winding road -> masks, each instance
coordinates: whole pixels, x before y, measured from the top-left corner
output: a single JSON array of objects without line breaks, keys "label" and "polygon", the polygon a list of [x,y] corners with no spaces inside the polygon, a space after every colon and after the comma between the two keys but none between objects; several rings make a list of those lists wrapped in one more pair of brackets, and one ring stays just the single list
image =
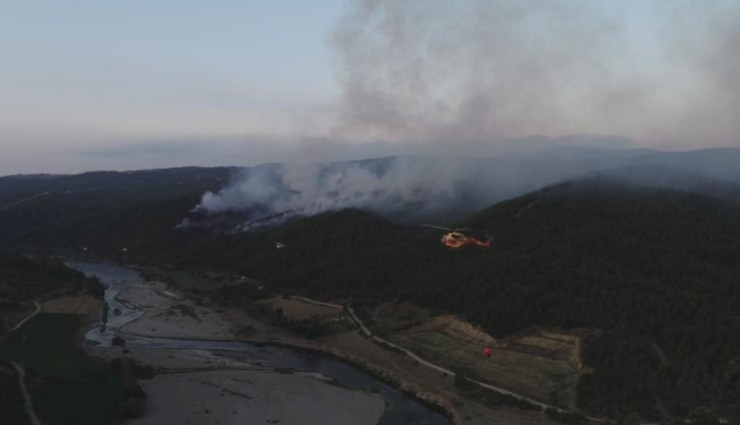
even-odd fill
[{"label": "winding road", "polygon": [[15,325],[9,332],[10,333],[15,331],[18,329],[29,320],[39,313],[41,311],[41,307],[39,303],[38,302],[34,300],[33,302],[35,306],[35,307],[34,311]]},{"label": "winding road", "polygon": [[[359,325],[363,333],[374,340],[392,347],[403,352],[410,357],[421,364],[450,376],[456,376],[455,372],[421,358],[418,354],[389,341],[381,338],[373,334],[364,324],[359,318],[351,307],[345,306],[346,309],[353,321]],[[471,378],[465,378],[466,380],[479,386],[500,393],[525,401],[538,406],[543,409],[549,409],[554,410],[560,413],[574,413],[574,412],[532,399],[527,397],[496,386],[491,385]]]},{"label": "winding road", "polygon": [[[417,354],[409,350],[373,334],[351,307],[334,304],[318,301],[303,297],[292,297],[292,298],[309,303],[340,309],[347,311],[350,317],[360,328],[363,333],[368,337],[372,339],[402,352],[421,364],[435,370],[450,376],[455,376],[454,372],[439,365],[430,362],[422,358]],[[544,409],[549,409],[560,413],[573,414],[580,414],[580,413],[548,404],[505,389],[470,378],[465,377],[467,381],[486,389],[510,396],[519,400],[525,401]],[[590,421],[607,423],[609,421],[603,418],[591,417],[585,417]]]},{"label": "winding road", "polygon": [[24,406],[27,414],[32,424],[33,425],[41,425],[40,421],[36,415],[33,407],[32,402],[25,383],[25,369],[20,365],[14,362],[11,362],[14,367],[18,373],[19,377],[19,385],[24,398]]},{"label": "winding road", "polygon": [[[19,386],[24,399],[24,406],[27,414],[32,424],[33,425],[42,425],[33,408],[32,401],[25,382],[25,370],[22,365],[11,361],[12,364],[18,373]],[[33,301],[35,306],[35,310],[15,325],[9,332],[13,332],[20,328],[24,324],[40,312],[41,312],[41,306],[37,301]]]},{"label": "winding road", "polygon": [[37,198],[49,195],[52,192],[46,192],[34,195],[9,203],[2,207],[4,210],[8,210],[10,208],[21,204],[32,200]]}]

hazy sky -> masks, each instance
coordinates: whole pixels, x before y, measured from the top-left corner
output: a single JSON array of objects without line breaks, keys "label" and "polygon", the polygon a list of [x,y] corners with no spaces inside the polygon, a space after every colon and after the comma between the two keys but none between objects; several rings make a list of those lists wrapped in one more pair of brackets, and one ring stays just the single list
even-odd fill
[{"label": "hazy sky", "polygon": [[475,0],[282,0],[278,1],[182,0],[0,0],[0,175],[24,172],[69,172],[96,169],[128,169],[188,165],[248,165],[268,161],[370,156],[376,152],[411,151],[420,146],[446,149],[539,134],[556,137],[572,133],[624,135],[647,147],[680,148],[740,145],[740,12],[739,1]]}]

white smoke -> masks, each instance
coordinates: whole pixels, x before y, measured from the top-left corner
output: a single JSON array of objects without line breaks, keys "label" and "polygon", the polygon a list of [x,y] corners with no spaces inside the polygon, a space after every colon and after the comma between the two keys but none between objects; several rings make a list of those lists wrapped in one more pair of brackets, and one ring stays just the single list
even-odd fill
[{"label": "white smoke", "polygon": [[[465,140],[487,140],[494,144],[504,139],[540,134],[555,137],[571,133],[618,134],[657,146],[737,146],[740,142],[740,120],[735,119],[740,101],[739,82],[740,4],[737,0],[695,1],[674,1],[596,2],[589,0],[512,1],[508,0],[351,0],[330,37],[336,52],[337,77],[341,91],[339,114],[334,134],[337,139],[354,138],[426,144],[440,140],[451,146]],[[634,18],[651,19],[651,25],[634,25]]]},{"label": "white smoke", "polygon": [[[604,151],[604,158],[592,158],[589,147],[605,145],[618,149],[631,147],[629,141],[617,138],[571,136],[556,140],[540,138],[519,141],[521,155],[504,158],[491,157],[413,156],[380,158],[365,160],[318,163],[268,164],[245,169],[225,188],[217,192],[206,192],[194,211],[206,216],[223,215],[235,216],[249,227],[276,224],[293,214],[308,215],[349,208],[363,209],[393,219],[407,220],[430,219],[455,219],[506,198],[532,190],[562,178],[575,175],[612,162],[612,153],[620,158],[619,150]],[[574,157],[551,158],[535,154],[551,144],[576,149]]]},{"label": "white smoke", "polygon": [[195,210],[209,215],[233,211],[247,213],[251,221],[280,213],[294,212],[304,215],[309,215],[348,208],[358,208],[380,213],[392,213],[423,206],[426,211],[439,210],[459,197],[455,187],[466,167],[462,160],[450,159],[443,163],[431,162],[417,158],[390,158],[365,162],[354,162],[319,164],[293,164],[267,165],[248,169],[231,185],[217,193],[207,192]]},{"label": "white smoke", "polygon": [[[570,133],[619,134],[646,140],[688,144],[737,145],[740,133],[738,82],[740,34],[740,2],[729,0],[710,2],[651,2],[656,20],[647,39],[628,36],[627,14],[613,13],[589,0],[545,0],[531,3],[504,0],[351,0],[329,38],[336,52],[337,77],[341,94],[335,123],[324,139],[303,143],[302,160],[340,159],[342,152],[356,153],[346,140],[370,141],[362,155],[343,155],[347,158],[402,154],[492,156],[522,147],[593,146],[621,149],[632,144],[625,137],[551,137]],[[571,159],[550,156],[531,162],[439,158],[433,161],[410,158],[368,163],[274,165],[252,168],[223,191],[206,194],[196,210],[208,214],[235,211],[255,219],[292,211],[309,214],[352,207],[392,215],[411,210],[433,212],[465,205],[469,211],[579,173],[625,162],[620,156]],[[634,40],[651,40],[655,47],[644,51]]]}]

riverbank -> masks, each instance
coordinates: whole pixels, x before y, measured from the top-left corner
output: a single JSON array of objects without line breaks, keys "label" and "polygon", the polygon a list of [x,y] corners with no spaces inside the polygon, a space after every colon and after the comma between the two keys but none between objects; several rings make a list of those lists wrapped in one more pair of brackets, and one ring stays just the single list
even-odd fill
[{"label": "riverbank", "polygon": [[[108,358],[130,357],[142,364],[156,369],[158,373],[153,379],[140,382],[147,395],[146,415],[130,423],[137,424],[224,424],[235,423],[328,424],[377,424],[385,413],[386,404],[379,394],[347,388],[320,374],[296,373],[282,373],[261,365],[270,357],[252,354],[238,359],[213,354],[213,350],[140,347],[128,343],[125,347],[87,344],[86,350],[95,355]],[[278,335],[279,330],[270,331],[266,326],[234,309],[229,311],[195,303],[175,291],[170,291],[161,283],[137,283],[121,289],[115,297],[118,302],[141,310],[144,314],[119,328],[124,341],[136,338],[139,343],[148,339],[168,338],[174,341],[238,341],[234,334],[243,326],[259,329],[260,335]],[[117,315],[113,309],[109,314]]]},{"label": "riverbank", "polygon": [[[430,404],[443,409],[455,424],[537,424],[550,423],[549,419],[540,412],[528,412],[509,406],[489,406],[462,396],[455,387],[453,378],[424,368],[407,356],[386,349],[361,336],[356,330],[336,333],[314,340],[307,340],[282,329],[276,328],[247,314],[244,309],[225,309],[201,302],[197,304],[180,293],[157,283],[140,285],[121,291],[118,296],[119,300],[140,306],[144,312],[143,316],[122,328],[126,333],[149,337],[209,339],[214,340],[245,341],[294,347],[326,353],[339,358],[359,367]],[[200,350],[156,350],[129,348],[129,354],[140,361],[171,373],[186,369],[190,371],[228,368],[234,370],[258,368],[258,360],[235,359],[229,355],[218,355]],[[243,336],[244,329],[249,329],[248,336]],[[151,390],[158,391],[155,385]]]},{"label": "riverbank", "polygon": [[[375,425],[384,412],[385,404],[379,395],[361,393],[330,385],[310,377],[297,374],[280,374],[269,371],[249,370],[222,370],[161,374],[151,380],[143,383],[142,387],[147,394],[147,412],[145,416],[129,423],[134,425],[189,424],[195,425],[261,423],[299,424],[312,425],[337,424]],[[329,402],[332,408],[327,408]]]}]

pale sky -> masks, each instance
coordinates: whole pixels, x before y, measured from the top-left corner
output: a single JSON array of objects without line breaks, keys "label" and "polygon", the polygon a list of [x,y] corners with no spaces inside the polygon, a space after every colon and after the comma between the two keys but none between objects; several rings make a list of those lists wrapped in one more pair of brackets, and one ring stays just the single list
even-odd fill
[{"label": "pale sky", "polygon": [[[539,134],[556,137],[571,133],[619,134],[647,147],[674,148],[738,145],[738,127],[727,111],[740,104],[730,90],[735,79],[740,31],[737,2],[564,0],[508,2],[499,0],[233,0],[0,0],[0,175],[37,172],[74,172],[97,169],[134,169],[192,165],[251,165],[263,162],[322,158],[320,152],[348,146],[347,155],[373,156],[368,140],[386,146],[522,137]],[[689,118],[704,124],[672,131]]]}]

